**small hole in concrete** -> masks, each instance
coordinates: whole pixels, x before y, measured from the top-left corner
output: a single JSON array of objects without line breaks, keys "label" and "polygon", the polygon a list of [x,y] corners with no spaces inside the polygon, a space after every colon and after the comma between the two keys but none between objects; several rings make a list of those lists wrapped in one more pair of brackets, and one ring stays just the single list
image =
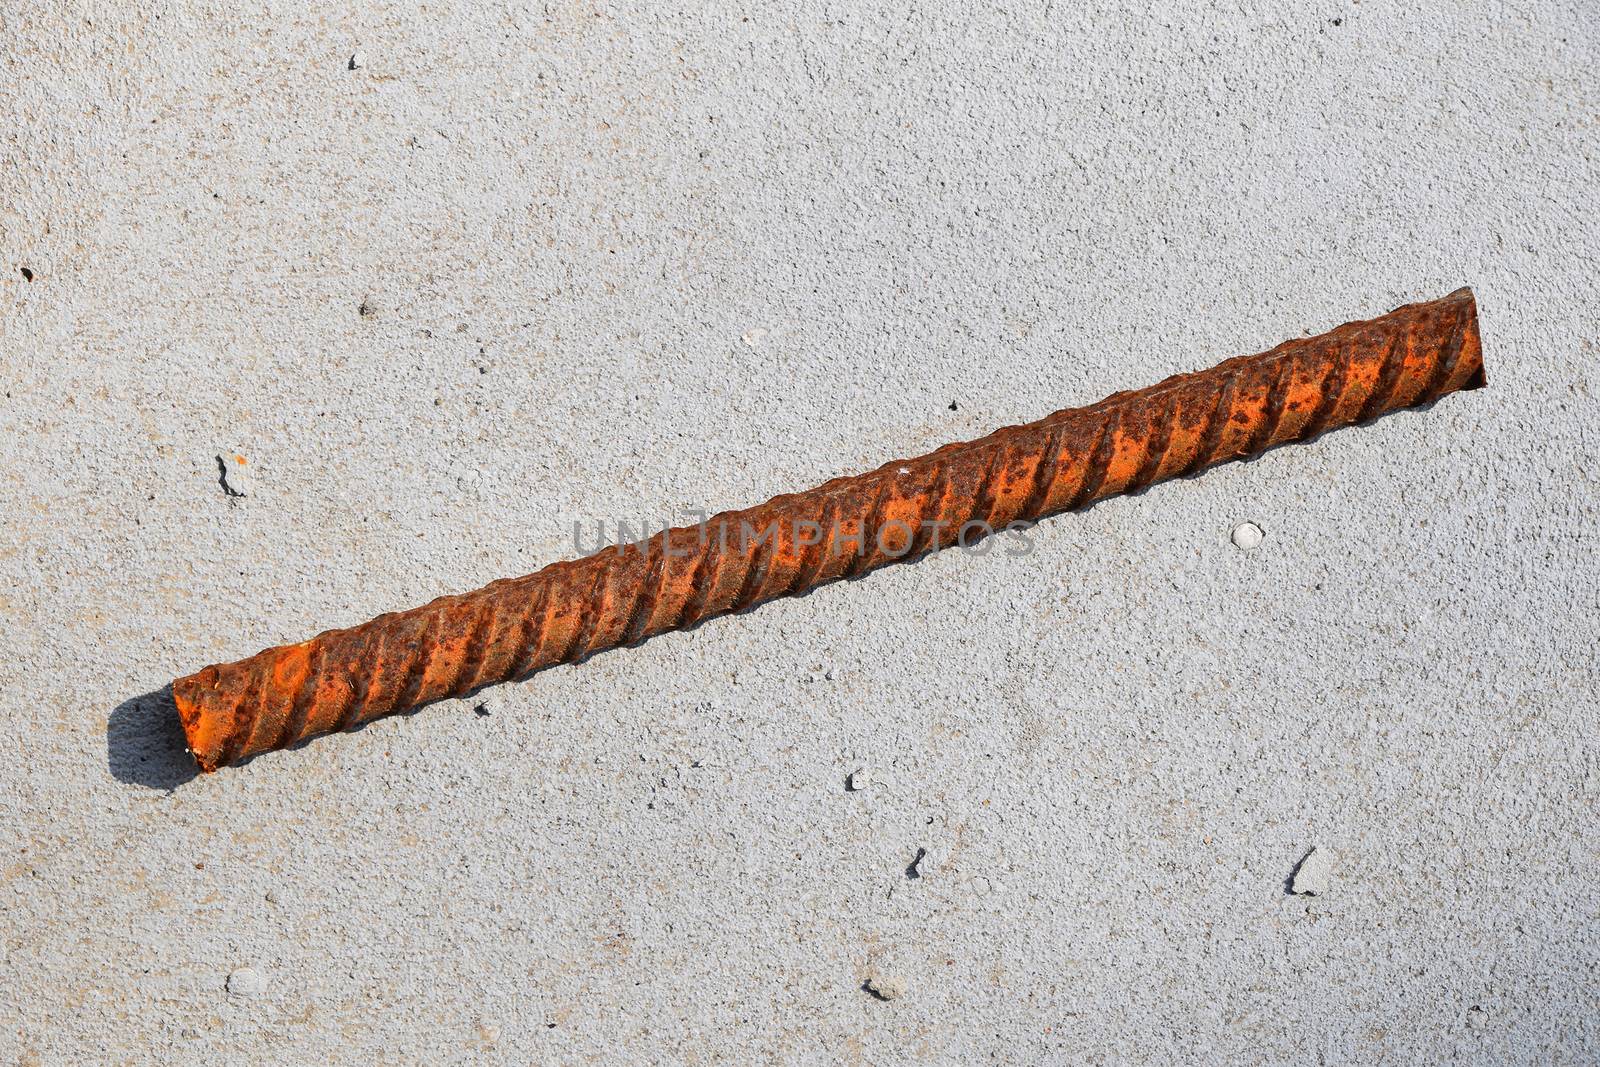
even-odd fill
[{"label": "small hole in concrete", "polygon": [[20,272],[24,279],[29,282],[33,281],[34,277],[34,273],[29,267],[21,267]]}]

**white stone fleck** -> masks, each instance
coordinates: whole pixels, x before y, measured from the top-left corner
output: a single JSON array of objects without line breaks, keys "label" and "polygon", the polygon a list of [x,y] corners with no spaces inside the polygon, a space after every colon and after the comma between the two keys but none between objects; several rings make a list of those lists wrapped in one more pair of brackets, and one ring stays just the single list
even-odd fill
[{"label": "white stone fleck", "polygon": [[899,974],[886,974],[873,971],[865,980],[862,988],[874,998],[884,1001],[892,1001],[904,995],[907,989],[907,981]]},{"label": "white stone fleck", "polygon": [[1291,892],[1298,895],[1323,895],[1327,892],[1331,871],[1331,857],[1326,851],[1313,847],[1302,858],[1294,870],[1291,881]]},{"label": "white stone fleck", "polygon": [[216,469],[221,490],[229,499],[246,498],[255,492],[255,474],[250,460],[244,453],[227,449],[216,454]]},{"label": "white stone fleck", "polygon": [[228,975],[226,982],[226,989],[229,995],[240,997],[255,997],[265,990],[265,979],[258,971],[249,967],[243,967],[235,970]]},{"label": "white stone fleck", "polygon": [[1260,546],[1264,539],[1264,532],[1259,526],[1252,522],[1244,522],[1237,525],[1233,530],[1231,536],[1232,543],[1239,548],[1247,551],[1252,550]]}]

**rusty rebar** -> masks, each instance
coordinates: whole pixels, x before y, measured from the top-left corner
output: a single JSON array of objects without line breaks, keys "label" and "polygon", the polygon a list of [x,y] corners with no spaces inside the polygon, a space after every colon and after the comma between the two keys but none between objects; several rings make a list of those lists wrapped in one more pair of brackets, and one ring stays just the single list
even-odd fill
[{"label": "rusty rebar", "polygon": [[466,593],[203,670],[173,682],[173,693],[190,748],[204,771],[313,737],[586,656],[968,540],[977,534],[1087,506],[1097,500],[1352,424],[1485,384],[1474,297],[1463,288],[1443,299],[1416,304],[1190,374],[932,452],[686,527],[666,530],[633,546],[619,545]]}]

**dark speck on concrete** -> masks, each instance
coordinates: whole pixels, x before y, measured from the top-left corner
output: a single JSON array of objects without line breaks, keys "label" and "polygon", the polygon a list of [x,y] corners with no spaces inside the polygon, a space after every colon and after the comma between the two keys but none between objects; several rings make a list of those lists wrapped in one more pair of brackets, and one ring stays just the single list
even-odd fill
[{"label": "dark speck on concrete", "polygon": [[919,847],[913,859],[906,869],[906,878],[914,880],[922,877],[919,870],[919,864],[923,860],[927,853],[925,848]]},{"label": "dark speck on concrete", "polygon": [[474,708],[474,713],[479,717],[488,717],[491,713],[486,703],[479,703]]}]

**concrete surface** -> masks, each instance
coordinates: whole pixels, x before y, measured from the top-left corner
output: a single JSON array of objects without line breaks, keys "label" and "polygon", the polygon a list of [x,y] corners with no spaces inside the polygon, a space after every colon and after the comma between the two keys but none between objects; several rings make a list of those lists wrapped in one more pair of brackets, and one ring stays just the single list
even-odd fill
[{"label": "concrete surface", "polygon": [[[1600,1055],[1596,699],[1597,19],[1588,3],[1189,5],[715,5],[688,16],[611,4],[116,5],[45,0],[0,11],[0,449],[0,1061],[28,1063],[1247,1062],[1592,1062]],[[194,780],[160,691],[173,676],[566,556],[573,522],[747,503],[1471,283],[1480,298],[1491,388],[1041,525],[1033,555],[943,556],[646,644],[460,701]],[[1289,893],[1294,867],[1315,847],[1321,892]],[[1265,533],[1250,552],[1230,540],[1244,521]]]}]

